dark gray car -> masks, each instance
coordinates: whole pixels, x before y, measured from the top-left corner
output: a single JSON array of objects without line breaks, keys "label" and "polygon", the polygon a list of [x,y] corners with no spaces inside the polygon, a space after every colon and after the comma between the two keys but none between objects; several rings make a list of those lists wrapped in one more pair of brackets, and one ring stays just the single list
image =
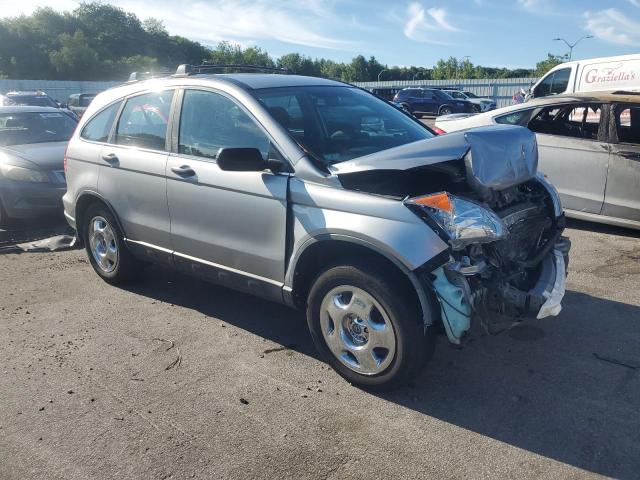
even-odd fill
[{"label": "dark gray car", "polygon": [[414,118],[369,93],[343,83],[316,78],[268,74],[204,74],[210,67],[181,67],[176,75],[132,83],[100,93],[91,103],[69,145],[67,156],[68,190],[63,199],[68,222],[77,229],[97,275],[114,284],[132,280],[140,270],[140,260],[153,260],[224,285],[305,310],[313,341],[335,370],[353,383],[366,388],[387,388],[399,385],[418,373],[433,351],[436,326],[443,326],[451,343],[461,344],[474,323],[493,333],[523,318],[557,315],[564,292],[568,240],[561,237],[564,219],[556,191],[536,173],[537,149],[534,135],[523,127],[497,126],[466,134],[436,137]]},{"label": "dark gray car", "polygon": [[65,149],[77,123],[68,115],[55,108],[22,106],[0,107],[0,224],[14,218],[29,218],[62,211],[61,199],[66,189],[63,162]]}]

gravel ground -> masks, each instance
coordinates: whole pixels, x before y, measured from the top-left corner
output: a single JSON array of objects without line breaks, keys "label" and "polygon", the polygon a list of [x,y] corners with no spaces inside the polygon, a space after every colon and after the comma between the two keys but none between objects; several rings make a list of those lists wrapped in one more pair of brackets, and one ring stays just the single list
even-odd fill
[{"label": "gravel ground", "polygon": [[126,289],[111,287],[93,273],[83,251],[0,255],[0,334],[2,349],[0,375],[0,479],[172,478],[280,478],[303,479],[396,478],[531,478],[640,477],[640,242],[636,233],[573,222],[568,232],[573,242],[568,289],[561,316],[525,324],[498,336],[476,338],[462,349],[454,349],[441,336],[434,359],[413,385],[389,394],[373,395],[351,387],[317,358],[300,313],[155,267],[146,270],[143,282]]}]

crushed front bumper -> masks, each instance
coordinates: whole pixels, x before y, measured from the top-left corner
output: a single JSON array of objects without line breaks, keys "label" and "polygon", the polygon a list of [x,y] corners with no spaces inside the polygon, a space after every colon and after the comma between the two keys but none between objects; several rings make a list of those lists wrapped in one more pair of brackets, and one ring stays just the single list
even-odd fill
[{"label": "crushed front bumper", "polygon": [[561,303],[565,293],[568,254],[571,245],[568,238],[560,237],[553,247],[546,254],[540,262],[537,279],[532,288],[527,291],[520,290],[505,282],[498,285],[477,287],[478,283],[469,278],[479,274],[478,270],[472,268],[462,269],[453,262],[448,263],[432,272],[431,286],[440,305],[440,315],[448,337],[452,343],[459,344],[476,319],[489,333],[496,333],[527,318],[542,318],[558,315],[562,308]]}]

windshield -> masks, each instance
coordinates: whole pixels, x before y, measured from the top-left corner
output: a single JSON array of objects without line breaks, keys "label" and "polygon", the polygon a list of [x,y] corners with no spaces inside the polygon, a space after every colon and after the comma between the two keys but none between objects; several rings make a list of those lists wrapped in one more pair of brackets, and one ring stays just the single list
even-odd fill
[{"label": "windshield", "polygon": [[43,95],[10,95],[9,97],[15,104],[20,105],[34,106],[53,107],[59,107],[52,99],[47,96]]},{"label": "windshield", "polygon": [[8,113],[0,114],[0,146],[62,141],[69,140],[76,126],[76,121],[64,113],[54,112],[43,112],[39,113],[29,112],[21,112],[17,113]]},{"label": "windshield", "polygon": [[427,128],[388,103],[358,88],[338,86],[340,87],[290,87],[254,90],[254,94],[269,111],[275,120],[279,122],[302,147],[326,165],[338,163],[401,145],[429,138],[434,136]]}]

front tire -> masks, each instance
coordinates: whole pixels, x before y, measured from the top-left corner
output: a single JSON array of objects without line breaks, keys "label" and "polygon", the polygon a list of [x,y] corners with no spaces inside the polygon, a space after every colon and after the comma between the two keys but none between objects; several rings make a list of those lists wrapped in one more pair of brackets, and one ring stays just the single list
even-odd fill
[{"label": "front tire", "polygon": [[87,210],[82,231],[84,245],[90,262],[94,270],[102,279],[111,284],[117,285],[124,284],[133,280],[137,277],[141,269],[142,265],[129,251],[124,241],[124,236],[111,212],[102,204],[93,204]]},{"label": "front tire", "polygon": [[420,372],[433,353],[435,337],[432,327],[425,330],[419,314],[417,300],[408,295],[403,281],[384,269],[361,265],[340,265],[325,270],[316,280],[309,294],[307,312],[307,322],[315,345],[331,366],[349,382],[362,388],[373,390],[389,390],[403,385]]}]

